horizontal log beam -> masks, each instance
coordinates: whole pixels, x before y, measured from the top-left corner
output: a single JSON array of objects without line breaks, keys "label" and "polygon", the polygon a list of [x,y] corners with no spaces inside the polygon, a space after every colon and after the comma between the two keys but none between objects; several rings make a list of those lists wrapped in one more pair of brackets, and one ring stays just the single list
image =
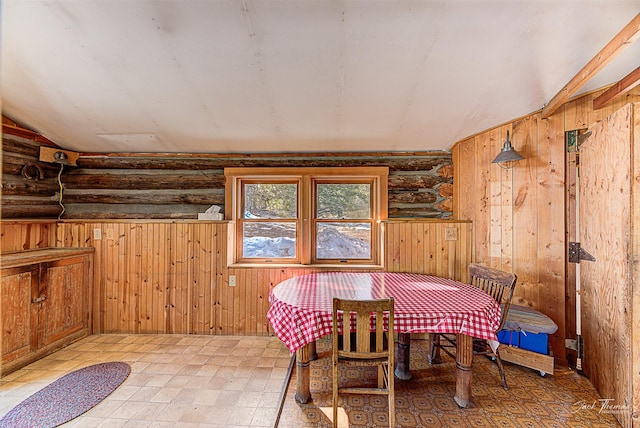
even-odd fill
[{"label": "horizontal log beam", "polygon": [[440,211],[436,210],[432,208],[427,207],[423,208],[401,208],[389,207],[388,213],[390,218],[438,218],[443,216],[447,216],[450,214]]},{"label": "horizontal log beam", "polygon": [[14,136],[9,135],[5,135],[3,138],[2,147],[3,153],[13,153],[25,155],[31,157],[36,161],[39,157],[39,150],[40,144],[36,142],[22,138]]},{"label": "horizontal log beam", "polygon": [[224,188],[224,176],[220,170],[212,171],[191,171],[169,172],[165,171],[153,173],[137,173],[106,172],[96,173],[96,171],[74,170],[64,180],[65,186],[70,189],[136,189],[140,190],[157,189],[219,189]]},{"label": "horizontal log beam", "polygon": [[[23,168],[27,165],[35,165],[43,171],[45,178],[51,178],[56,177],[60,169],[59,165],[38,161],[38,160],[25,155],[8,152],[3,152],[2,159],[2,170],[3,174],[17,175],[21,175]],[[63,176],[65,172],[63,169]]]},{"label": "horizontal log beam", "polygon": [[372,166],[388,166],[390,170],[419,171],[429,171],[442,165],[451,163],[451,155],[447,152],[437,152],[439,154],[427,157],[413,156],[370,156],[366,154],[362,155],[346,156],[306,157],[283,155],[276,157],[261,157],[229,156],[223,158],[173,157],[169,156],[162,158],[158,157],[90,156],[80,156],[77,162],[79,167],[90,169],[129,169],[192,170],[200,170],[221,169],[231,167],[345,167]]},{"label": "horizontal log beam", "polygon": [[11,175],[2,175],[2,192],[3,196],[9,195],[40,196],[48,196],[53,197],[59,190],[59,185],[54,179],[36,180],[30,180],[26,179],[21,176]]},{"label": "horizontal log beam", "polygon": [[192,220],[197,219],[197,213],[173,213],[169,215],[161,213],[145,213],[127,212],[123,213],[109,212],[95,212],[87,213],[65,212],[62,219],[76,220],[80,219],[85,220],[109,220],[118,219],[141,220],[162,220],[166,219],[185,220]]},{"label": "horizontal log beam", "polygon": [[[162,205],[145,205],[107,204],[65,204],[66,211],[63,218],[110,219],[118,218],[127,219],[196,219],[199,212],[203,212],[210,206],[206,205],[178,205],[174,204]],[[224,207],[222,206],[222,212],[224,212]]]},{"label": "horizontal log beam", "polygon": [[[63,181],[68,189],[200,189],[219,189],[224,188],[224,176],[221,170],[205,171],[183,171],[177,172],[162,171],[142,173],[136,172],[130,172],[122,173],[122,170],[97,173],[96,169],[90,171],[82,170],[72,170]],[[448,180],[438,175],[422,174],[413,174],[391,173],[388,179],[390,189],[423,189],[432,188],[438,184],[448,182]]]},{"label": "horizontal log beam", "polygon": [[417,204],[432,203],[436,202],[437,198],[436,194],[426,191],[421,192],[419,191],[394,191],[389,192],[388,196],[388,200],[389,204]]},{"label": "horizontal log beam", "polygon": [[203,205],[224,204],[224,194],[222,190],[210,190],[192,189],[186,192],[178,190],[119,190],[115,192],[111,190],[101,190],[91,189],[87,190],[71,189],[64,192],[64,202],[71,204],[76,203],[97,204],[148,204],[152,205],[165,204],[190,204]]},{"label": "horizontal log beam", "polygon": [[390,190],[405,189],[413,190],[418,189],[429,189],[433,188],[440,183],[445,182],[442,177],[430,175],[398,175],[390,174],[388,180],[388,186]]},{"label": "horizontal log beam", "polygon": [[4,197],[1,209],[1,215],[3,219],[16,218],[46,218],[57,217],[63,209],[57,204],[51,204],[49,203],[45,204],[41,203],[37,204],[5,204]]}]

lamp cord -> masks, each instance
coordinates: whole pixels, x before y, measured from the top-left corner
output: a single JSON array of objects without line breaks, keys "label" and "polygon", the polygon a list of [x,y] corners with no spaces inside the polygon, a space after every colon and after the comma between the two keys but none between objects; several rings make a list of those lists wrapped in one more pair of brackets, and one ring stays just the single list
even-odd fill
[{"label": "lamp cord", "polygon": [[58,219],[62,219],[61,218],[66,209],[65,208],[62,201],[63,197],[63,186],[61,180],[61,175],[63,171],[64,166],[65,165],[61,163],[60,165],[60,169],[57,176],[59,186],[60,190],[59,195],[59,200],[58,202],[62,209],[62,210],[58,216]]}]

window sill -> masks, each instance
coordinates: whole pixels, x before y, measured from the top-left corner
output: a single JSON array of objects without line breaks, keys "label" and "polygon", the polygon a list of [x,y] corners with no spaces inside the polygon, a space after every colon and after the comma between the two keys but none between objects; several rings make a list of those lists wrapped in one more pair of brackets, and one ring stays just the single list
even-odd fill
[{"label": "window sill", "polygon": [[350,264],[346,263],[334,264],[298,264],[290,263],[292,264],[282,263],[237,263],[226,266],[231,269],[238,268],[254,268],[258,269],[273,268],[307,269],[313,269],[317,268],[320,269],[343,270],[363,270],[367,271],[378,270],[383,271],[385,266],[370,264]]}]

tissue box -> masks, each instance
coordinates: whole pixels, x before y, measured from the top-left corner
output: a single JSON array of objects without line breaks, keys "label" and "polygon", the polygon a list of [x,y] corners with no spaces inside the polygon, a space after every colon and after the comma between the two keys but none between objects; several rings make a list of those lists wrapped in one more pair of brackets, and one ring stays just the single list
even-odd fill
[{"label": "tissue box", "polygon": [[222,213],[198,213],[198,220],[223,220],[224,218]]}]

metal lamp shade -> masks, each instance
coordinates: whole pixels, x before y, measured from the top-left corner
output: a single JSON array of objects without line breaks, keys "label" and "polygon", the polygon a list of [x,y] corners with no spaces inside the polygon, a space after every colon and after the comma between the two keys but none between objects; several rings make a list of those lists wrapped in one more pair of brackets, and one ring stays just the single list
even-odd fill
[{"label": "metal lamp shade", "polygon": [[512,168],[515,166],[515,162],[524,159],[512,146],[509,137],[509,133],[507,130],[507,136],[501,151],[492,162],[497,164],[503,168]]}]

